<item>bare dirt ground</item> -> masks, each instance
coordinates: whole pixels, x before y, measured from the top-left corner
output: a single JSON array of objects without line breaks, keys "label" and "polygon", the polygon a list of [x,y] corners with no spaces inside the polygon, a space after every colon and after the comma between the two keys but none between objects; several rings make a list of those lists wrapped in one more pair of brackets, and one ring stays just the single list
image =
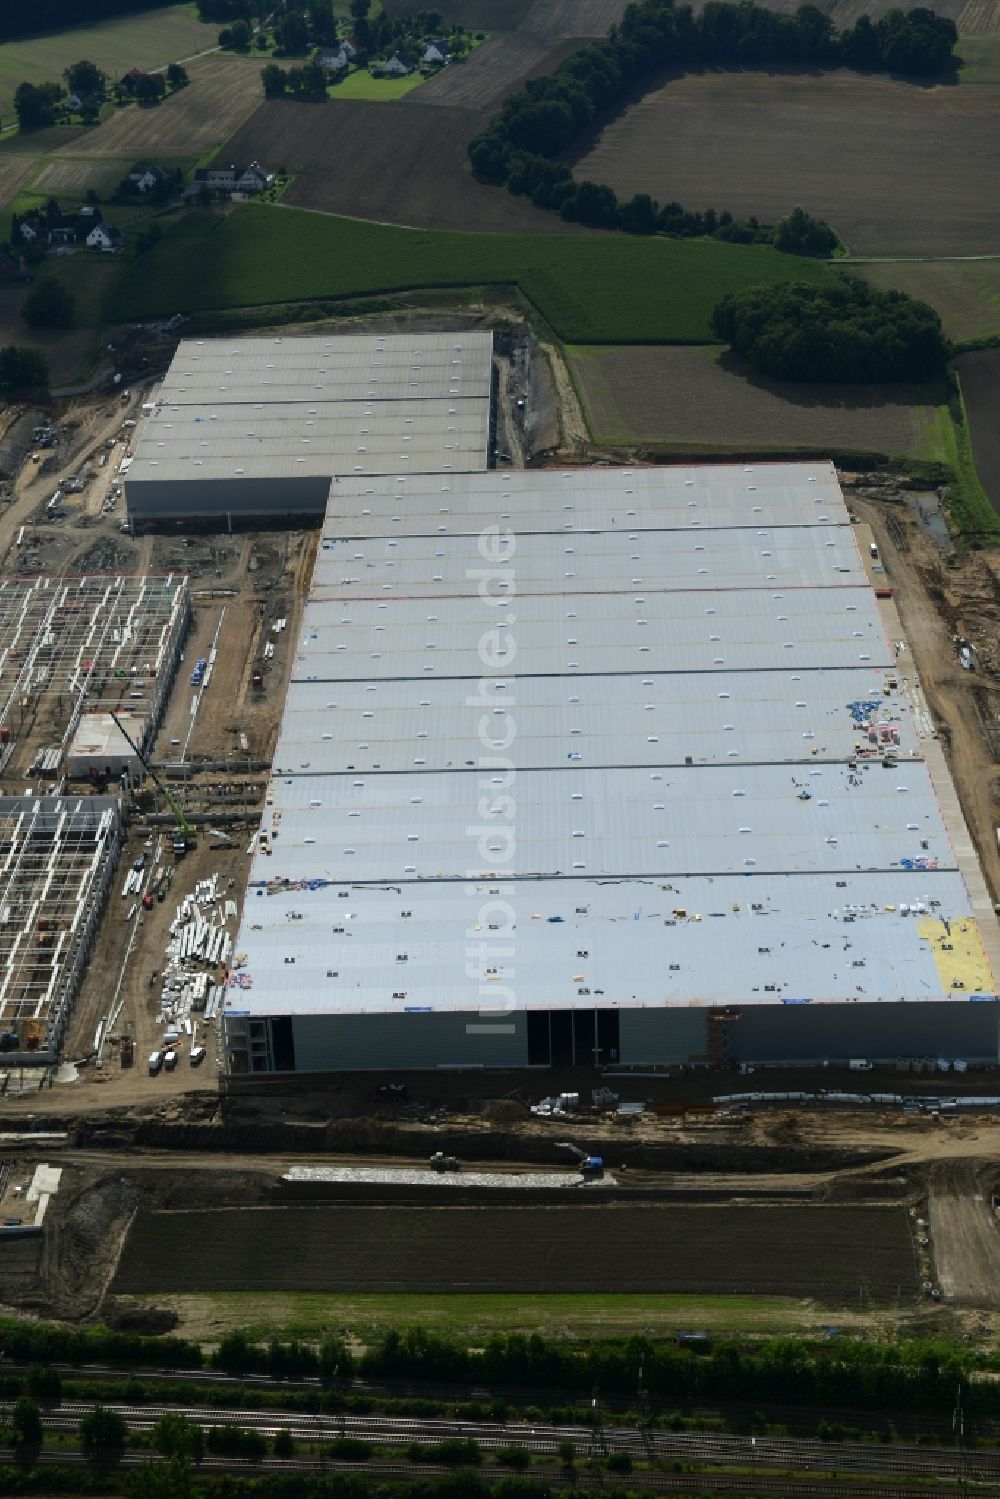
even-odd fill
[{"label": "bare dirt ground", "polygon": [[993,160],[1000,145],[1000,90],[957,87],[920,87],[889,78],[864,76],[841,70],[824,74],[721,71],[667,78],[602,129],[595,143],[574,155],[575,177],[611,184],[622,197],[645,191],[662,201],[674,199],[693,209],[713,208],[773,221],[800,204],[832,223],[855,254],[965,255],[994,253],[1000,229],[1000,207],[991,186]]},{"label": "bare dirt ground", "polygon": [[[1000,816],[1000,770],[977,695],[987,683],[996,684],[998,629],[1000,625],[1000,572],[995,554],[974,551],[956,558],[950,567],[940,546],[918,525],[901,500],[878,502],[852,496],[851,504],[873,528],[930,710],[933,716],[992,897],[1000,901],[1000,868],[996,832]],[[952,635],[962,633],[979,648],[980,672],[968,673],[959,667]]]},{"label": "bare dirt ground", "polygon": [[970,1305],[995,1306],[1000,1285],[1000,1232],[988,1192],[969,1164],[949,1170],[937,1169],[930,1172],[929,1223],[934,1249],[937,1276],[943,1297]]},{"label": "bare dirt ground", "polygon": [[862,1294],[870,1303],[890,1300],[913,1285],[913,1256],[905,1212],[901,1207],[715,1207],[599,1205],[597,1193],[587,1205],[379,1207],[325,1206],[140,1213],[132,1226],[113,1288],[125,1293],[290,1289],[353,1292],[549,1293],[566,1290],[569,1243],[572,1247],[572,1282],[578,1292],[807,1295],[837,1306]]},{"label": "bare dirt ground", "polygon": [[899,455],[916,451],[944,393],[943,388],[878,386],[807,386],[765,379],[715,347],[574,348],[568,356],[585,399],[596,440],[618,443],[646,443],[679,451],[752,451],[756,448],[801,450],[813,453],[826,449]]}]

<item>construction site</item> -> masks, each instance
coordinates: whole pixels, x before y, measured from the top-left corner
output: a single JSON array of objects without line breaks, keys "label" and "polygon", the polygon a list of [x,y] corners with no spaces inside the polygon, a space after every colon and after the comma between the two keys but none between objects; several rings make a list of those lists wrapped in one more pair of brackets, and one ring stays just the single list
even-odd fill
[{"label": "construction site", "polygon": [[[226,1282],[238,1206],[300,1213],[303,1201],[400,1202],[417,1189],[397,1180],[282,1183],[290,1165],[404,1170],[443,1152],[466,1195],[497,1190],[461,1181],[473,1161],[506,1185],[525,1168],[585,1180],[562,1140],[607,1163],[614,1194],[704,1191],[822,1215],[784,1220],[782,1273],[750,1288],[847,1303],[857,1263],[822,1224],[845,1205],[893,1204],[888,1216],[852,1217],[850,1234],[873,1249],[872,1300],[921,1300],[929,1317],[993,1308],[998,1257],[991,1199],[1000,1103],[996,945],[1000,579],[991,554],[957,551],[940,525],[936,498],[886,475],[841,475],[819,462],[788,478],[688,468],[664,475],[628,451],[613,471],[584,440],[566,380],[517,321],[493,347],[488,446],[465,474],[397,473],[404,447],[376,471],[328,476],[315,523],[235,513],[229,475],[210,521],[195,527],[128,516],[128,477],[143,439],[161,442],[160,373],[127,392],[73,398],[52,416],[53,446],[35,446],[38,412],[9,414],[21,457],[0,496],[3,886],[0,896],[4,1045],[4,1158],[64,1168],[45,1222],[63,1230],[57,1254],[22,1246],[24,1303],[89,1317],[157,1297],[187,1330],[205,1332],[197,1297]],[[463,993],[454,978],[479,907],[506,874],[467,846],[465,772],[480,753],[478,719],[464,699],[478,676],[515,684],[522,827],[515,885],[524,903],[518,1016],[480,1015],[480,987],[504,981],[484,955]],[[510,671],[473,664],[481,627],[467,579],[480,529],[491,524],[517,533],[521,661]],[[729,1284],[689,1214],[684,1289]],[[343,1250],[343,1277],[361,1277],[386,1215],[359,1213]],[[240,1285],[283,1284],[276,1216],[263,1269],[240,1248]],[[200,1272],[166,1270],[147,1247],[170,1238],[204,1247]],[[931,1216],[930,1249],[910,1252],[895,1209]],[[378,1284],[390,1290],[404,1271],[406,1233],[378,1259]],[[321,1215],[310,1221],[310,1285],[324,1287]],[[812,475],[826,504],[807,525],[797,507]],[[656,1004],[601,1003],[623,984]],[[746,1286],[761,1226],[746,1217]],[[139,1204],[135,1243],[114,1283],[119,1254]],[[435,1245],[437,1196],[418,1232]],[[471,1022],[515,1028],[467,1037]]]}]

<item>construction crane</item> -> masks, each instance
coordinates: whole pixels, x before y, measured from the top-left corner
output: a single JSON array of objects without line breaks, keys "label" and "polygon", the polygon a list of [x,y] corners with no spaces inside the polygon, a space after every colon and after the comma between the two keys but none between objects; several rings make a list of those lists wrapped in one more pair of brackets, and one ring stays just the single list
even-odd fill
[{"label": "construction crane", "polygon": [[195,827],[188,821],[180,805],[155,772],[117,714],[112,710],[108,710],[114,722],[134,752],[160,792],[174,817],[176,826],[172,846],[175,857],[184,857],[189,847],[195,846],[197,834]]},{"label": "construction crane", "polygon": [[603,1158],[589,1154],[573,1143],[568,1141],[558,1142],[556,1148],[569,1151],[578,1159],[581,1176],[592,1179],[603,1177]]}]

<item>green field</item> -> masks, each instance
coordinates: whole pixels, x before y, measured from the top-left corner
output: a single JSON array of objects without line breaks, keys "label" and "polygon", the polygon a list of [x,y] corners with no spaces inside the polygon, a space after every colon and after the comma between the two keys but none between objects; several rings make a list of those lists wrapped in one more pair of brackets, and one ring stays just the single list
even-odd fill
[{"label": "green field", "polygon": [[417,70],[407,77],[391,78],[374,78],[365,68],[352,71],[342,82],[329,86],[328,97],[334,100],[356,100],[395,101],[411,92],[426,80]]},{"label": "green field", "polygon": [[193,3],[183,3],[114,20],[96,21],[57,33],[8,42],[0,46],[0,97],[5,117],[11,116],[13,92],[20,82],[62,81],[61,74],[68,65],[85,58],[93,62],[115,80],[133,67],[150,70],[217,46],[218,27],[200,23]]},{"label": "green field", "polygon": [[116,322],[157,317],[180,306],[192,312],[418,288],[517,284],[561,339],[583,343],[707,342],[711,310],[725,293],[750,285],[787,279],[814,280],[829,274],[822,263],[784,255],[764,246],[730,246],[713,240],[642,239],[622,235],[510,236],[412,230],[281,207],[244,206],[223,216],[199,210],[186,215],[141,262],[125,266],[107,317]]},{"label": "green field", "polygon": [[[229,1292],[125,1298],[130,1304],[168,1306],[181,1318],[177,1334],[214,1343],[228,1330],[241,1329],[254,1339],[279,1335],[311,1339],[342,1331],[363,1342],[390,1328],[419,1327],[475,1344],[491,1334],[520,1331],[574,1339],[697,1330],[760,1333],[819,1331],[830,1318],[809,1304],[794,1299],[742,1296],[638,1295],[424,1295],[384,1294],[343,1295],[272,1292],[265,1299],[256,1293]],[[854,1321],[853,1314],[837,1316],[843,1326]]]}]

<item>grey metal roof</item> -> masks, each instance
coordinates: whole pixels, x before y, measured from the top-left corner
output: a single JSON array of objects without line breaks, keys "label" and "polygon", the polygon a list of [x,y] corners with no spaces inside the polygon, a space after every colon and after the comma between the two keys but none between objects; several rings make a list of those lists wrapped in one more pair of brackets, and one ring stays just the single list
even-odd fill
[{"label": "grey metal roof", "polygon": [[[570,683],[558,677],[485,678],[480,686],[462,678],[291,683],[274,758],[275,774],[346,774],[349,763],[358,771],[432,772],[476,761],[483,750],[481,732],[504,738],[507,711],[516,717],[516,737],[505,752],[518,769],[563,768],[567,762],[584,767],[617,765],[682,766],[689,755],[694,764],[801,762],[804,757],[839,761],[870,753],[894,738],[902,757],[919,753],[906,693],[886,685],[899,679],[890,668],[824,672],[722,672],[708,680],[698,672],[583,676]],[[869,703],[872,728],[858,724],[848,704]]]},{"label": "grey metal roof", "polygon": [[279,835],[268,867],[276,877],[406,881],[465,878],[472,871],[508,878],[706,874],[899,869],[903,859],[936,861],[942,868],[955,866],[925,764],[915,760],[887,770],[878,760],[851,770],[843,763],[591,769],[564,764],[556,771],[523,770],[516,773],[515,848],[511,853],[511,810],[506,802],[493,818],[476,811],[480,796],[486,804],[509,787],[509,771],[471,767],[418,776],[404,774],[314,775],[305,770],[272,781],[264,823]]},{"label": "grey metal roof", "polygon": [[[824,527],[759,527],[694,534],[644,534],[641,543],[628,530],[565,535],[538,533],[519,536],[511,561],[518,593],[548,591],[569,594],[648,588],[659,591],[685,587],[716,590],[763,586],[817,587],[837,583],[867,583],[850,525]],[[486,562],[477,537],[463,535],[413,537],[377,537],[338,541],[325,536],[315,567],[311,598],[348,597],[352,589],[410,596],[476,595]]]},{"label": "grey metal roof", "polygon": [[[304,609],[301,635],[292,669],[293,680],[345,680],[458,676],[478,678],[484,669],[483,642],[487,636],[490,652],[485,669],[516,671],[518,676],[667,671],[779,670],[893,665],[896,654],[884,635],[870,587],[814,589],[734,589],[717,593],[707,590],[522,595],[490,607],[478,598],[372,598],[359,564],[355,564],[359,598],[309,600]],[[501,625],[513,615],[516,640]]]},{"label": "grey metal roof", "polygon": [[505,1009],[748,1005],[804,1002],[968,1000],[971,993],[953,990],[935,962],[940,917],[953,921],[960,939],[969,925],[964,881],[955,872],[687,878],[658,881],[541,880],[502,887],[486,882],[369,887],[340,883],[316,889],[281,889],[257,883],[268,872],[258,864],[253,871],[239,942],[242,965],[226,998],[229,1012],[276,1014],[405,1012],[409,1010],[478,1011],[484,1020]]},{"label": "grey metal roof", "polygon": [[199,513],[197,498],[169,489],[180,484],[228,485],[232,497],[211,499],[234,513],[257,513],[277,500],[252,491],[251,480],[280,480],[288,485],[286,509],[300,511],[314,508],[313,490],[296,492],[296,484],[318,478],[422,472],[438,475],[485,469],[489,460],[492,336],[456,334],[381,338],[366,336],[182,341],[158,393],[155,410],[139,425],[125,482],[129,511],[141,518]]},{"label": "grey metal roof", "polygon": [[447,476],[393,476],[354,483],[341,479],[331,495],[323,537],[459,534],[479,535],[491,523],[522,535],[529,532],[692,530],[726,527],[846,524],[848,516],[832,464],[726,465],[627,469],[602,465],[569,470],[510,470],[486,474],[457,488]]},{"label": "grey metal roof", "polygon": [[233,1011],[284,1013],[478,1009],[509,988],[516,1008],[942,999],[955,993],[951,949],[969,946],[965,973],[987,994],[996,984],[975,954],[978,932],[915,732],[911,684],[884,627],[831,466],[802,464],[388,476],[333,484],[311,596],[306,602],[229,997]]},{"label": "grey metal roof", "polygon": [[311,398],[330,400],[391,399],[405,394],[433,396],[450,392],[469,397],[489,396],[492,358],[492,335],[478,332],[452,335],[401,335],[381,337],[364,335],[182,340],[162,385],[161,398],[167,402],[201,401],[208,395],[225,402],[271,401],[278,402]]}]

